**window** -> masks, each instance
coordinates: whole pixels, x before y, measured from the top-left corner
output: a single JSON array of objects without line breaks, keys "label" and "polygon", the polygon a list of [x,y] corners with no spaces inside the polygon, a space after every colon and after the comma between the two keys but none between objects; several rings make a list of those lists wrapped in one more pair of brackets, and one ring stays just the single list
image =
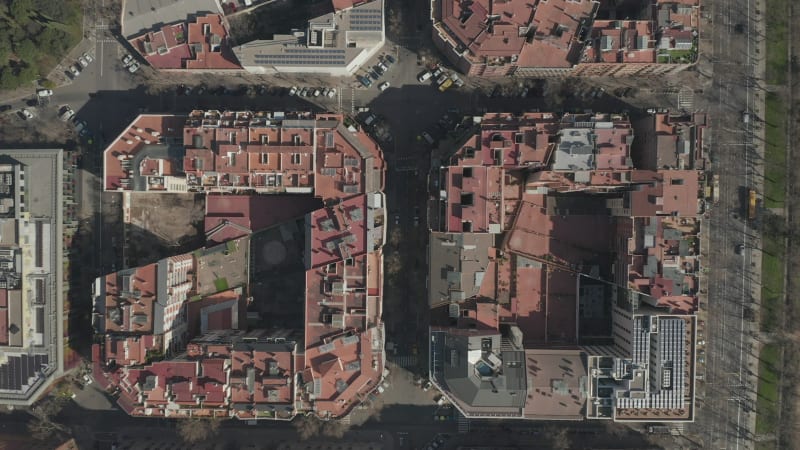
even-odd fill
[{"label": "window", "polygon": [[469,221],[463,221],[462,224],[462,231],[465,232],[472,232],[472,223]]},{"label": "window", "polygon": [[260,163],[263,164],[268,164],[269,162],[269,154],[267,153],[261,153],[260,156]]},{"label": "window", "polygon": [[467,167],[463,169],[463,177],[466,178],[472,178],[473,174],[473,168],[469,167]]},{"label": "window", "polygon": [[468,147],[464,149],[464,157],[467,158],[474,158],[475,156],[475,149],[471,147]]},{"label": "window", "polygon": [[460,197],[460,204],[463,206],[472,206],[473,204],[473,194],[471,193],[462,193]]},{"label": "window", "polygon": [[301,155],[298,153],[292,153],[291,156],[291,163],[294,164],[300,164],[301,162]]},{"label": "window", "polygon": [[684,180],[682,179],[672,179],[671,181],[671,185],[682,185],[684,184]]},{"label": "window", "polygon": [[515,143],[519,144],[523,143],[524,134],[522,133],[516,133],[515,136]]},{"label": "window", "polygon": [[301,143],[301,139],[299,135],[296,134],[292,136],[294,145],[300,145]]},{"label": "window", "polygon": [[267,135],[263,135],[259,138],[261,138],[261,143],[262,145],[266,145],[269,144],[269,136]]}]

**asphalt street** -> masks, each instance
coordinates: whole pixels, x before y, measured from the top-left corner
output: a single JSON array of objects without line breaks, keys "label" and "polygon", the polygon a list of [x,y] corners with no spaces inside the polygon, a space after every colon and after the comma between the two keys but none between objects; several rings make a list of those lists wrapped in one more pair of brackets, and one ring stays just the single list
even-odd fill
[{"label": "asphalt street", "polygon": [[[713,121],[711,145],[712,171],[720,176],[720,201],[712,209],[704,225],[710,245],[704,265],[707,269],[707,310],[701,312],[708,343],[705,365],[698,361],[698,373],[706,373],[697,423],[691,427],[697,435],[705,438],[705,448],[724,449],[754,449],[757,351],[752,341],[757,332],[758,302],[760,298],[761,246],[758,221],[746,221],[744,194],[749,187],[763,193],[762,146],[760,119],[763,109],[763,97],[756,86],[763,75],[763,63],[758,49],[763,50],[763,23],[756,11],[764,7],[760,0],[716,0],[706,7],[706,14],[714,24],[707,24],[705,35],[713,77],[708,109]],[[746,110],[755,118],[745,124],[742,119]],[[744,244],[746,250],[738,254],[734,250],[738,244]]]}]

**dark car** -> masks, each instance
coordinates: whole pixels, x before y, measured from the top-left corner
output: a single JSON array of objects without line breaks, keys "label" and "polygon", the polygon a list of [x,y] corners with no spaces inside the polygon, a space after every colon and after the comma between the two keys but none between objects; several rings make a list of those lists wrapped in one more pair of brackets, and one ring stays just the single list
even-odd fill
[{"label": "dark car", "polygon": [[363,76],[358,76],[358,81],[365,87],[369,88],[372,84],[372,82],[369,77]]},{"label": "dark car", "polygon": [[0,112],[3,112],[8,111],[12,109],[12,106],[10,105],[0,105]]},{"label": "dark car", "polygon": [[370,77],[374,80],[377,81],[380,79],[380,75],[374,70],[371,70],[369,73]]},{"label": "dark car", "polygon": [[390,55],[387,55],[386,54],[385,59],[389,64],[393,64],[396,62],[394,57]]}]

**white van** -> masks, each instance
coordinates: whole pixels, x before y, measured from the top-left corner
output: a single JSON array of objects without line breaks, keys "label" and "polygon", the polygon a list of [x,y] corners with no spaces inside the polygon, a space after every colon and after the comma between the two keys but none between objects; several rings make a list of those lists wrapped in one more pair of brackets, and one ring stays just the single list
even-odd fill
[{"label": "white van", "polygon": [[420,74],[419,74],[417,78],[419,82],[424,82],[428,80],[432,77],[432,73],[430,71],[426,70],[425,71]]}]

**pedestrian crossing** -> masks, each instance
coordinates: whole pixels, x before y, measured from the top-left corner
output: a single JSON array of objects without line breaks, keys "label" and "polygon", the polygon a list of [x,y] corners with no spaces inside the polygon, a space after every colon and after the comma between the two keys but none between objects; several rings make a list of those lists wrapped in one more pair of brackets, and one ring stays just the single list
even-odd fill
[{"label": "pedestrian crossing", "polygon": [[468,419],[463,415],[459,413],[458,416],[458,433],[464,434],[469,432],[470,428],[469,419]]},{"label": "pedestrian crossing", "polygon": [[416,355],[406,355],[404,356],[395,356],[392,360],[396,365],[402,368],[408,369],[409,368],[415,368],[418,363],[418,359]]},{"label": "pedestrian crossing", "polygon": [[684,87],[677,93],[678,97],[678,106],[680,110],[689,111],[693,110],[694,98],[694,93],[692,89]]}]

